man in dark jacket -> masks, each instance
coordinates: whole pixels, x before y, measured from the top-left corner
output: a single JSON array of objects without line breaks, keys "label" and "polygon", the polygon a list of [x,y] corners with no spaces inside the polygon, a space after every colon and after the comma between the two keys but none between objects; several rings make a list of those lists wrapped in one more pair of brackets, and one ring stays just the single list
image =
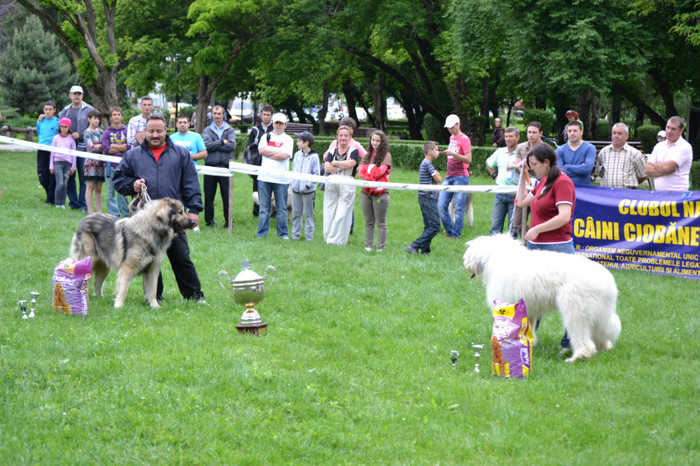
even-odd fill
[{"label": "man in dark jacket", "polygon": [[[144,142],[125,153],[114,174],[113,183],[116,190],[124,196],[132,196],[140,193],[145,184],[149,196],[153,199],[171,198],[180,200],[188,210],[188,214],[197,227],[199,220],[199,213],[202,209],[201,194],[198,176],[195,167],[187,150],[174,144],[167,135],[167,125],[162,115],[150,115],[146,125],[146,134]],[[195,267],[190,258],[190,253],[186,235],[182,234],[174,237],[167,252],[180,292],[184,298],[204,302],[204,297]],[[163,287],[162,276],[159,274],[157,293],[158,300],[162,299]]]},{"label": "man in dark jacket", "polygon": [[[269,133],[273,131],[272,116],[275,111],[271,105],[267,104],[262,107],[260,114],[260,121],[250,130],[247,147],[253,160],[243,160],[245,163],[257,165],[261,165],[261,157],[259,154],[259,150],[258,145],[264,134]],[[253,180],[253,193],[258,192],[258,177],[255,175],[250,175]],[[259,204],[254,202],[253,205],[253,216],[259,216]]]},{"label": "man in dark jacket", "polygon": [[[229,161],[233,159],[236,142],[234,129],[224,121],[224,107],[217,105],[212,108],[212,123],[204,129],[202,135],[208,155],[204,162],[206,166],[229,168]],[[210,175],[203,176],[205,222],[207,226],[214,226],[214,201],[218,185],[219,185],[223,206],[225,225],[229,225],[229,190],[230,178]]]}]

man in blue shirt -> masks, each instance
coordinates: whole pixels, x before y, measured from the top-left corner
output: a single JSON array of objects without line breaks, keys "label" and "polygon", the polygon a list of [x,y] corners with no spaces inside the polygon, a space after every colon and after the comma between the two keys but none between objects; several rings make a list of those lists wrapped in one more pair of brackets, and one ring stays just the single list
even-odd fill
[{"label": "man in blue shirt", "polygon": [[[207,156],[207,151],[205,145],[201,136],[197,133],[189,130],[190,123],[188,117],[185,115],[179,115],[176,122],[177,132],[171,135],[171,140],[177,145],[186,148],[190,153],[193,161],[204,160]],[[204,165],[204,162],[199,163]]]},{"label": "man in blue shirt", "polygon": [[575,184],[591,185],[591,173],[594,167],[596,158],[596,151],[594,145],[582,140],[583,130],[582,124],[577,121],[573,121],[568,124],[566,128],[568,139],[567,144],[561,146],[556,150],[557,158],[557,163],[563,172],[567,174]]}]

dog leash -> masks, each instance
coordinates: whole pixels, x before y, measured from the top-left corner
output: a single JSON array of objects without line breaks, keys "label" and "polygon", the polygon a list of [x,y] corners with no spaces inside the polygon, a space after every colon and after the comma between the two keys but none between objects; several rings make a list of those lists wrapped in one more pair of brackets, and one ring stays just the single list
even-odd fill
[{"label": "dog leash", "polygon": [[136,211],[140,209],[144,204],[151,201],[151,199],[147,191],[147,187],[145,181],[141,186],[140,192],[135,196],[134,195],[130,204],[129,203],[130,217]]}]

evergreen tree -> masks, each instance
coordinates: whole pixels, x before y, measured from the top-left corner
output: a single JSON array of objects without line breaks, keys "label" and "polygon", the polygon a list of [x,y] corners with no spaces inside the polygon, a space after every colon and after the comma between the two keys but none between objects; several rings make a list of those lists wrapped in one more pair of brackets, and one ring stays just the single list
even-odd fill
[{"label": "evergreen tree", "polygon": [[0,93],[6,105],[18,108],[22,114],[31,114],[40,111],[44,101],[53,100],[58,104],[67,102],[68,91],[71,85],[76,83],[76,79],[66,58],[59,47],[54,36],[44,30],[39,19],[29,15],[24,26],[16,31],[11,41],[0,55]]}]

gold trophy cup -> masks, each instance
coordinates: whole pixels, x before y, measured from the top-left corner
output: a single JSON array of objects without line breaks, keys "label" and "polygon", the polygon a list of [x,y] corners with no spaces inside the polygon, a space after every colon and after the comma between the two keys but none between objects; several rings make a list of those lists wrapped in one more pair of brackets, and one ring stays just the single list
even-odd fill
[{"label": "gold trophy cup", "polygon": [[[267,279],[267,275],[270,270],[274,272],[271,278],[271,282],[267,286],[267,290],[271,287],[277,275],[277,270],[274,266],[270,265],[266,267],[264,277],[250,269],[250,261],[244,260],[241,265],[243,270],[231,281],[228,273],[224,270],[218,271],[217,278],[220,284],[228,294],[230,294],[236,303],[245,306],[246,310],[242,313],[240,325],[236,327],[240,333],[251,333],[257,336],[267,335],[267,323],[262,322],[260,315],[254,308],[255,305],[263,301],[266,289],[265,283]],[[223,275],[231,290],[226,286],[222,280]]]}]

